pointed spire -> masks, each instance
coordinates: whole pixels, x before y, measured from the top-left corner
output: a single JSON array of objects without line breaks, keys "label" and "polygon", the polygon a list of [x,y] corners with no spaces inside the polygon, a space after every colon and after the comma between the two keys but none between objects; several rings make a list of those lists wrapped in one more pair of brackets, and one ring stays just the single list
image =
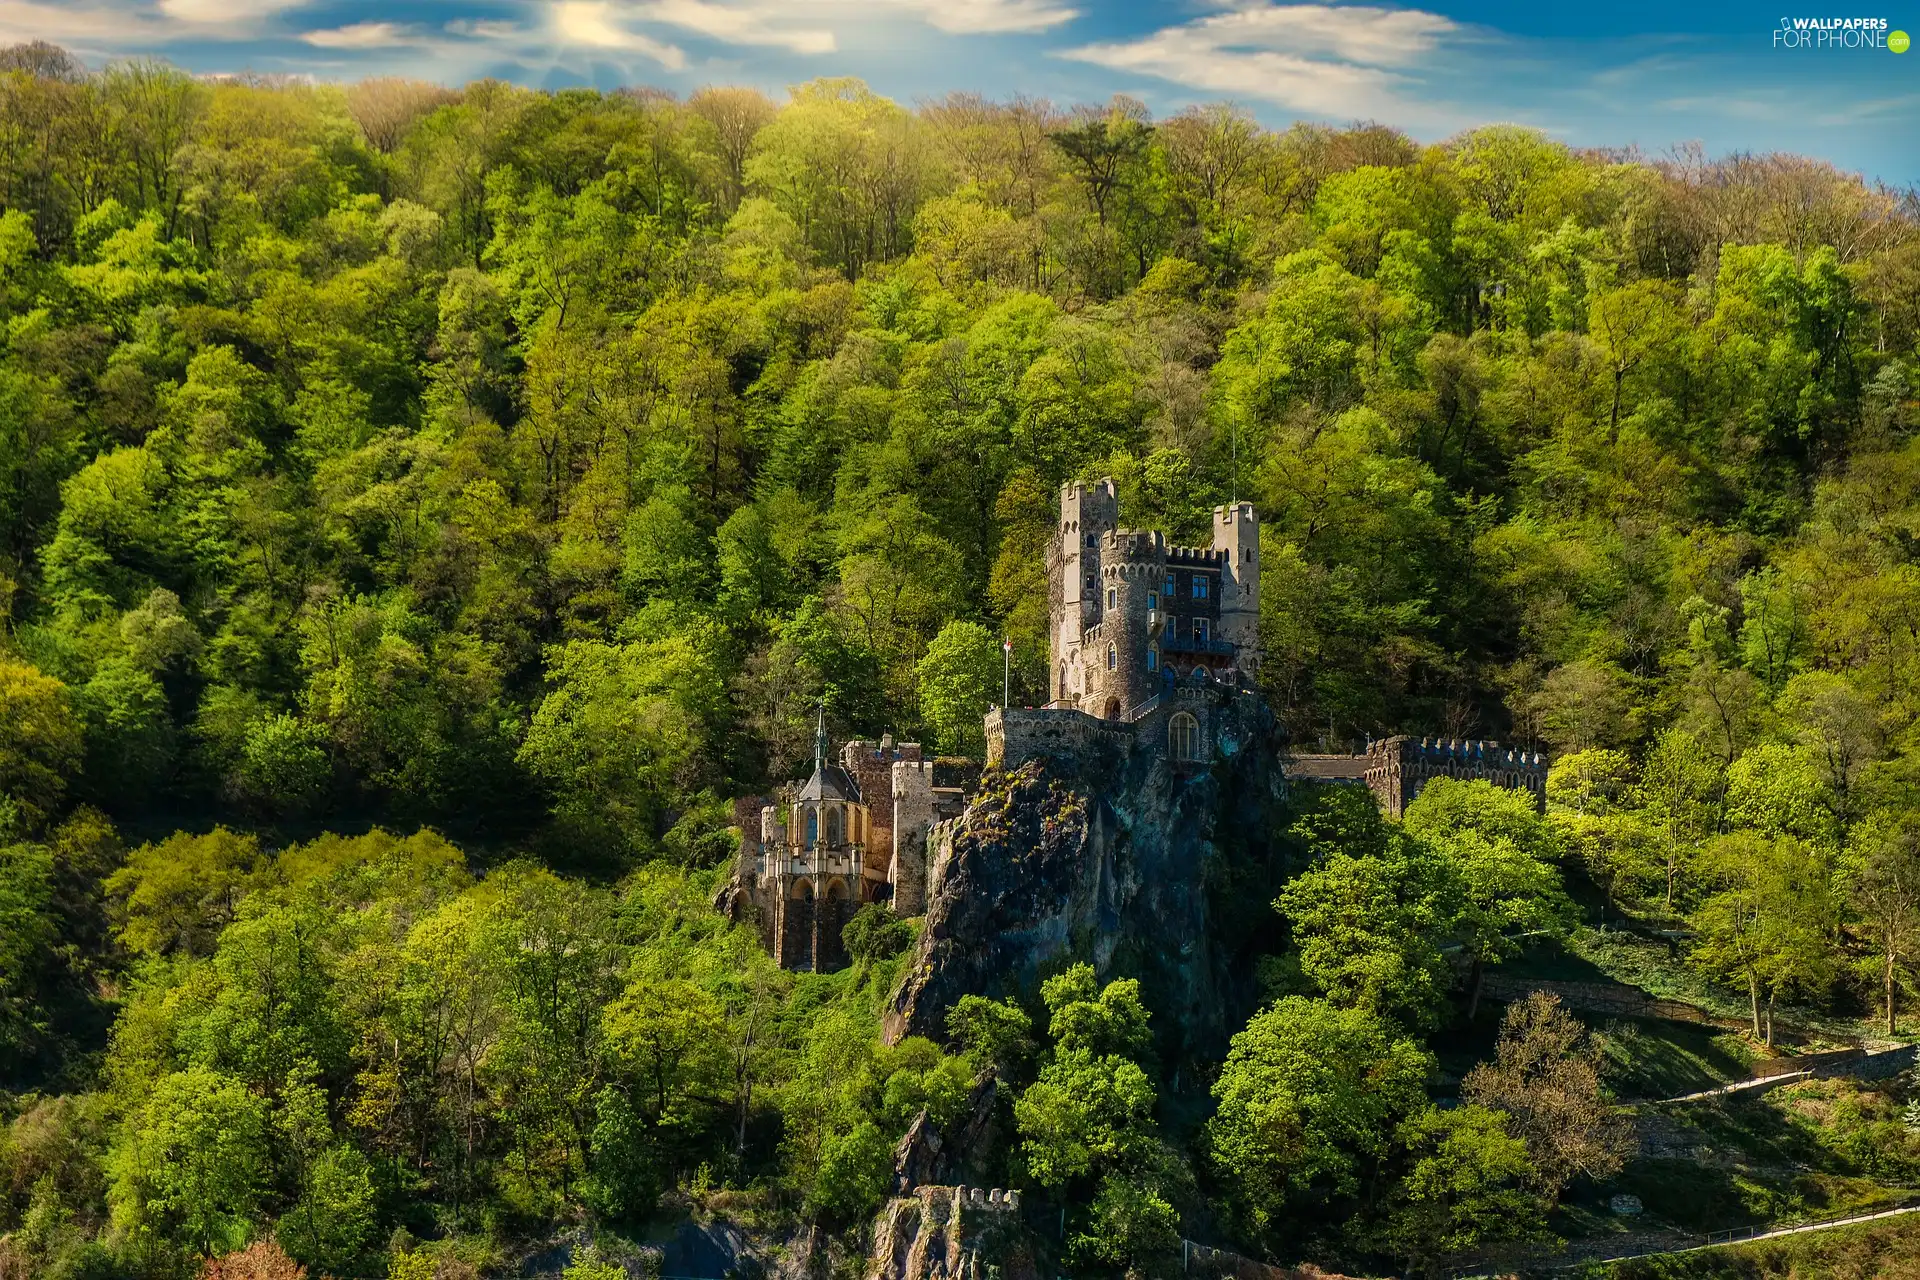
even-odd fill
[{"label": "pointed spire", "polygon": [[828,750],[828,738],[825,717],[825,703],[824,698],[819,707],[816,731],[814,743],[816,772],[826,764]]}]

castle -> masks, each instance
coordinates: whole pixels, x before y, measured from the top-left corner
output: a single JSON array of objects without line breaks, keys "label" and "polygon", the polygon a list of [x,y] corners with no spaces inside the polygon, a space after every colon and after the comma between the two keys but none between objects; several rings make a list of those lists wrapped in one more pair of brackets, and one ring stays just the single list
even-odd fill
[{"label": "castle", "polygon": [[[1170,546],[1163,532],[1120,528],[1116,487],[1111,479],[1062,488],[1059,526],[1048,554],[1050,700],[1040,708],[995,707],[985,717],[988,768],[1010,769],[1039,756],[1079,760],[1145,751],[1171,780],[1209,768],[1259,714],[1259,525],[1251,503],[1237,502],[1214,509],[1210,547]],[[824,972],[847,964],[841,929],[863,903],[889,903],[900,917],[922,914],[938,871],[943,833],[963,813],[977,768],[962,760],[928,760],[919,744],[858,740],[844,744],[837,762],[831,757],[823,712],[816,730],[813,774],[770,795],[735,802],[741,845],[732,881],[719,902],[732,919],[755,922],[769,951],[783,967]],[[1295,756],[1286,770],[1289,783],[1364,783],[1396,818],[1432,776],[1482,778],[1544,798],[1545,757],[1488,743],[1431,742],[1395,736],[1372,744],[1363,754]]]}]

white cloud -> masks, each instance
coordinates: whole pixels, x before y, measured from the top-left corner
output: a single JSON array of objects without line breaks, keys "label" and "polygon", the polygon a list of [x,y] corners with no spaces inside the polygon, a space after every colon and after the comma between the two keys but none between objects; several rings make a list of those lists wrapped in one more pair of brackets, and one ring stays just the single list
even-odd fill
[{"label": "white cloud", "polygon": [[159,0],[158,8],[163,15],[185,24],[215,28],[225,27],[250,31],[256,28],[262,19],[299,6],[307,0]]},{"label": "white cloud", "polygon": [[651,0],[632,9],[633,16],[642,20],[674,26],[723,43],[780,47],[802,54],[832,53],[838,46],[833,30],[814,27],[789,27],[781,21],[803,6],[771,4],[731,4],[702,0]]},{"label": "white cloud", "polygon": [[559,0],[552,8],[553,30],[563,43],[613,52],[636,53],[651,59],[670,71],[680,71],[687,64],[683,50],[620,25],[616,18],[613,5],[604,0]]},{"label": "white cloud", "polygon": [[481,40],[505,40],[523,35],[523,28],[515,22],[500,20],[461,20],[448,21],[443,28],[449,34]]},{"label": "white cloud", "polygon": [[1079,11],[1047,0],[890,0],[895,6],[916,12],[929,24],[942,31],[961,34],[1028,33],[1045,31],[1063,25],[1078,16]]},{"label": "white cloud", "polygon": [[38,39],[59,43],[101,41],[114,48],[129,40],[154,40],[163,38],[163,25],[150,19],[116,9],[65,4],[38,3],[34,0],[0,0],[0,42],[25,42]]},{"label": "white cloud", "polygon": [[413,28],[389,22],[362,22],[335,28],[306,31],[299,38],[307,43],[321,48],[351,50],[377,49],[418,43],[417,34]]},{"label": "white cloud", "polygon": [[1444,16],[1418,9],[1389,9],[1370,5],[1273,4],[1263,0],[1239,0],[1226,10],[1132,40],[1098,43],[1062,51],[1060,56],[1123,71],[1145,74],[1214,93],[1268,100],[1310,114],[1334,117],[1381,116],[1405,122],[1413,114],[1432,118],[1432,109],[1407,102],[1400,92],[1413,83],[1409,71],[1429,61],[1445,40],[1465,34],[1463,27]]},{"label": "white cloud", "polygon": [[[950,34],[1000,34],[1045,32],[1072,20],[1079,12],[1057,0],[555,0],[555,12],[566,11],[565,25],[555,24],[572,40],[578,32],[629,39],[636,25],[670,27],[725,45],[781,48],[803,56],[833,53],[841,48],[840,32],[871,27],[875,19],[892,15],[922,22]],[[576,43],[600,43],[600,39],[580,39]]]},{"label": "white cloud", "polygon": [[109,56],[133,49],[146,49],[184,39],[238,41],[257,38],[276,15],[304,4],[308,0],[160,0],[156,3],[49,3],[44,0],[0,0],[0,43],[38,39],[64,44],[76,53]]}]

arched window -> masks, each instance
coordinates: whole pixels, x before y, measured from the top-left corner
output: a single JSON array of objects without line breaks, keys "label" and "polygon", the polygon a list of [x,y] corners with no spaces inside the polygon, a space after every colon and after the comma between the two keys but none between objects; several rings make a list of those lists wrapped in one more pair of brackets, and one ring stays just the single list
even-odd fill
[{"label": "arched window", "polygon": [[840,810],[837,806],[829,809],[827,826],[828,834],[828,845],[837,847],[843,843],[843,830],[842,815]]},{"label": "arched window", "polygon": [[814,846],[818,840],[818,809],[810,806],[806,811],[805,830],[805,841],[808,846]]},{"label": "arched window", "polygon": [[1097,535],[1091,532],[1086,535],[1086,545],[1091,548],[1097,546]]},{"label": "arched window", "polygon": [[1197,759],[1199,734],[1197,721],[1189,714],[1181,711],[1170,718],[1168,728],[1170,755],[1173,760],[1185,762]]},{"label": "arched window", "polygon": [[1058,683],[1056,687],[1056,698],[1064,698],[1068,691],[1067,684],[1068,679],[1066,663],[1062,661],[1058,667]]},{"label": "arched window", "polygon": [[1107,669],[1111,671],[1117,669],[1117,648],[1110,642],[1107,653]]}]

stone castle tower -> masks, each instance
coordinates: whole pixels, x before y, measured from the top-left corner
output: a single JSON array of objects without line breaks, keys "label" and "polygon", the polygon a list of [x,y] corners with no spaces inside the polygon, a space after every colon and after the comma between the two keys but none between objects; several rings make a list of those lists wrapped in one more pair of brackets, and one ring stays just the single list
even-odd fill
[{"label": "stone castle tower", "polygon": [[1079,710],[1109,721],[1127,720],[1171,686],[1196,677],[1246,687],[1258,676],[1258,521],[1251,504],[1240,502],[1215,508],[1211,547],[1170,547],[1163,532],[1120,529],[1115,483],[1108,477],[1093,485],[1069,484],[1062,489],[1060,525],[1049,571],[1052,707]]}]

